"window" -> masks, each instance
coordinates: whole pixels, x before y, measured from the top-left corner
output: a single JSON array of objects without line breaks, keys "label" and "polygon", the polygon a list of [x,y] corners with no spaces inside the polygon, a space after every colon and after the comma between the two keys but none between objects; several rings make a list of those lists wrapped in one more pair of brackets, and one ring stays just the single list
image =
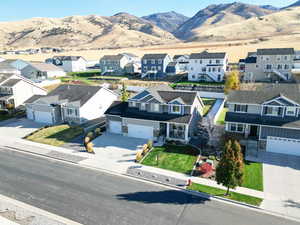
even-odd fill
[{"label": "window", "polygon": [[73,109],[69,109],[68,107],[67,112],[67,114],[70,115],[74,114],[73,113]]},{"label": "window", "polygon": [[264,115],[277,116],[281,116],[283,113],[283,108],[281,107],[277,107],[265,106],[264,109],[263,113]]},{"label": "window", "polygon": [[78,109],[75,109],[75,114],[78,118],[79,114]]},{"label": "window", "polygon": [[155,60],[153,58],[151,61],[151,64],[155,64]]},{"label": "window", "polygon": [[216,60],[216,64],[220,64],[220,60]]},{"label": "window", "polygon": [[237,103],[234,107],[234,111],[236,112],[240,112],[245,113],[248,111],[248,105],[237,105]]},{"label": "window", "polygon": [[280,70],[282,69],[282,65],[280,64],[278,64],[277,69]]},{"label": "window", "polygon": [[174,113],[181,113],[181,107],[178,105],[172,105],[171,108],[171,112]]},{"label": "window", "polygon": [[208,72],[211,72],[211,68],[210,69],[209,67]]},{"label": "window", "polygon": [[202,70],[202,72],[206,72],[206,67],[203,67]]},{"label": "window", "polygon": [[268,70],[272,69],[272,65],[268,64],[266,66],[267,71]]},{"label": "window", "polygon": [[146,110],[146,103],[141,103],[141,110]]},{"label": "window", "polygon": [[230,132],[231,131],[234,132],[243,133],[244,131],[244,125],[242,124],[236,123],[238,124],[234,123],[230,123],[228,128]]},{"label": "window", "polygon": [[161,66],[159,66],[157,67],[158,71],[161,71]]},{"label": "window", "polygon": [[197,77],[194,75],[192,75],[192,79],[195,79]]},{"label": "window", "polygon": [[157,112],[159,112],[159,104],[151,104],[152,111]]},{"label": "window", "polygon": [[143,60],[144,64],[147,64],[147,60]]},{"label": "window", "polygon": [[214,68],[213,66],[212,71],[215,72],[216,70],[215,66]]},{"label": "window", "polygon": [[130,105],[133,107],[136,107],[136,103],[137,102],[133,101],[131,103],[130,101]]},{"label": "window", "polygon": [[284,69],[287,70],[289,69],[289,65],[285,64],[285,65]]},{"label": "window", "polygon": [[158,62],[160,64],[162,64],[162,59],[159,59]]},{"label": "window", "polygon": [[199,63],[202,64],[202,60],[200,60]]},{"label": "window", "polygon": [[286,110],[286,115],[291,116],[295,116],[296,114],[296,108],[294,107],[287,107]]},{"label": "window", "polygon": [[284,60],[288,60],[288,56],[284,56]]},{"label": "window", "polygon": [[221,68],[219,66],[218,71],[219,72],[221,72]]}]

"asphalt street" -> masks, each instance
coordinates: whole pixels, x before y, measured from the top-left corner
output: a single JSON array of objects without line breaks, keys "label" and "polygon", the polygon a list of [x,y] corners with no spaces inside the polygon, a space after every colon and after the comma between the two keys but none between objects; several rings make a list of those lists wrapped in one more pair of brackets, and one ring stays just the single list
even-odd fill
[{"label": "asphalt street", "polygon": [[88,225],[177,225],[185,224],[198,225],[267,225],[300,224],[295,222],[232,205],[216,201],[211,201],[189,195],[179,191],[172,190],[155,185],[122,177],[87,169],[56,161],[7,150],[0,148],[0,194],[7,196],[83,224]]}]

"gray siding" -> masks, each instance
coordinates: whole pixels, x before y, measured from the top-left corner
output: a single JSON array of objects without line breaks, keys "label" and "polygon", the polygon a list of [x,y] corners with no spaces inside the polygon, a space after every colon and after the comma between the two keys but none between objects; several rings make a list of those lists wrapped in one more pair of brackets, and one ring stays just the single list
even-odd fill
[{"label": "gray siding", "polygon": [[263,139],[267,139],[268,136],[278,137],[287,138],[296,139],[300,139],[300,130],[284,128],[266,127],[262,126],[264,127],[261,127],[261,134],[260,138]]}]

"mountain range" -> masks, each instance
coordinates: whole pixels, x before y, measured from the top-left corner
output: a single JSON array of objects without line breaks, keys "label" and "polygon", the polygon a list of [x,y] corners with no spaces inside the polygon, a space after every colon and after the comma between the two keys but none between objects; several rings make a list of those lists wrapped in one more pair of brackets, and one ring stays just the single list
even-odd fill
[{"label": "mountain range", "polygon": [[300,8],[294,8],[300,5],[300,0],[291,5],[280,9],[270,5],[264,5],[260,6],[236,2],[228,4],[213,4],[200,11],[190,18],[173,11],[169,12],[152,14],[141,18],[124,12],[108,17],[95,15],[83,16],[73,16],[62,18],[34,18],[21,21],[11,22],[0,22],[0,48],[5,49],[9,49],[39,47],[59,47],[73,49],[91,49],[110,48],[133,47],[166,44],[181,42],[198,41],[215,41],[256,38],[274,35],[292,34],[298,31],[300,26],[299,17]]}]

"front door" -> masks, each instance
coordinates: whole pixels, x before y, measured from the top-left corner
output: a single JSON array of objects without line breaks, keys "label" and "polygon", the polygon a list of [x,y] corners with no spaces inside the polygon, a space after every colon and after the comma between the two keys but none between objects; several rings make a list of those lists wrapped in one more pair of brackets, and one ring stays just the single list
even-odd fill
[{"label": "front door", "polygon": [[249,137],[255,137],[255,139],[258,135],[257,136],[258,132],[258,126],[252,125],[251,124],[250,129]]},{"label": "front door", "polygon": [[166,137],[167,133],[167,124],[165,123],[160,123],[160,132],[159,136],[163,136]]}]

